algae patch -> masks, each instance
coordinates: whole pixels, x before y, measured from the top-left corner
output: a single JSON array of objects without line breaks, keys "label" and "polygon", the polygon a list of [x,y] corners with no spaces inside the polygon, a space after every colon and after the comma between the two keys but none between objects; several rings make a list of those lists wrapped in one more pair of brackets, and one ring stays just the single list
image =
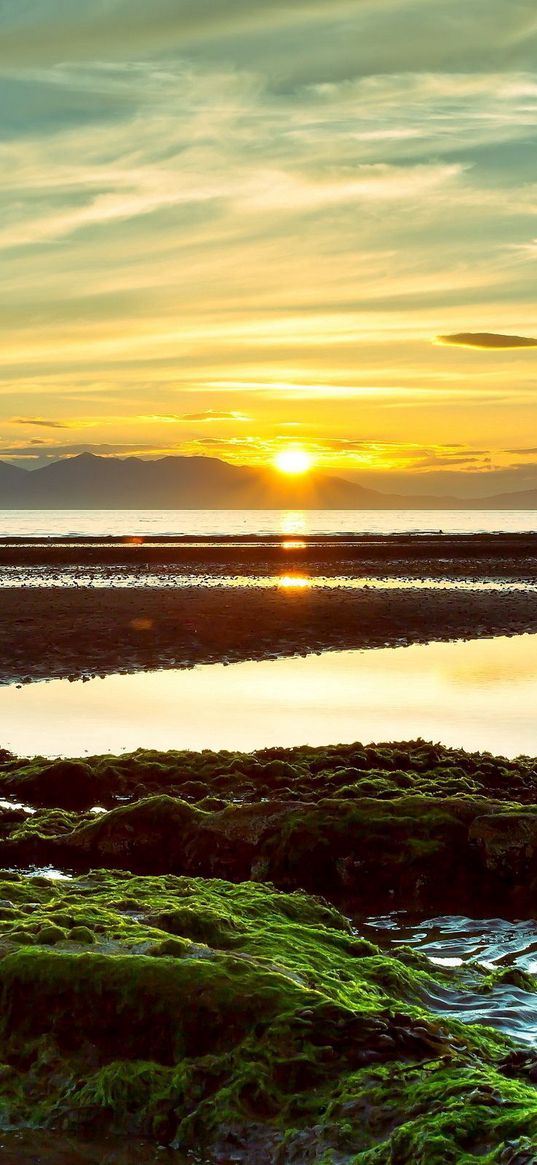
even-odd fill
[{"label": "algae patch", "polygon": [[537,1052],[517,1046],[502,1032],[448,1015],[450,1001],[485,1015],[487,1002],[508,993],[532,999],[536,984],[531,973],[520,969],[435,966],[417,950],[379,948],[358,915],[396,909],[483,914],[487,901],[498,911],[532,915],[537,887],[537,772],[529,757],[514,762],[419,743],[267,751],[256,754],[143,753],[73,762],[21,761],[0,753],[0,847],[5,868],[0,874],[0,1128],[58,1130],[63,1136],[140,1137],[193,1161],[293,1165],[529,1165],[537,1138]]},{"label": "algae patch", "polygon": [[[1,1118],[4,1125],[35,1125],[71,1131],[140,1136],[215,1160],[303,1162],[347,1161],[356,1165],[501,1161],[498,1150],[518,1135],[537,1136],[537,1099],[527,1058],[518,1066],[512,1044],[494,1031],[440,1018],[426,1006],[431,993],[459,983],[458,972],[435,969],[420,954],[392,956],[356,936],[350,923],[332,907],[301,893],[285,894],[259,884],[167,877],[142,877],[101,870],[68,883],[39,882],[12,875],[0,884],[0,894],[12,903],[0,920],[1,1066]],[[474,968],[472,990],[490,989],[486,974]]]}]

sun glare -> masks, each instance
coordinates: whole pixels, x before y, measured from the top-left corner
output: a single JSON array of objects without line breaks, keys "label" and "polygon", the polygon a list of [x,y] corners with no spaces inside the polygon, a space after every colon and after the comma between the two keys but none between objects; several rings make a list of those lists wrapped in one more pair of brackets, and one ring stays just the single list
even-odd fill
[{"label": "sun glare", "polygon": [[278,584],[280,589],[299,590],[308,589],[311,585],[310,579],[304,576],[292,575],[287,575],[279,577]]},{"label": "sun glare", "polygon": [[275,466],[281,472],[287,474],[298,475],[308,472],[312,467],[313,461],[311,455],[304,450],[293,448],[287,448],[278,453],[275,459]]}]

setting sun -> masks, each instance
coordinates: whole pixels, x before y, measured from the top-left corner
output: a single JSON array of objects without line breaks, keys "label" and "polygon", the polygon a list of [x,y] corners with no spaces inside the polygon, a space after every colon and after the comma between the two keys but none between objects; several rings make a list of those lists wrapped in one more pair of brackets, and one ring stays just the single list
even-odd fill
[{"label": "setting sun", "polygon": [[313,462],[311,455],[304,450],[300,449],[291,448],[280,451],[275,459],[275,466],[282,473],[295,475],[306,473],[312,468]]}]

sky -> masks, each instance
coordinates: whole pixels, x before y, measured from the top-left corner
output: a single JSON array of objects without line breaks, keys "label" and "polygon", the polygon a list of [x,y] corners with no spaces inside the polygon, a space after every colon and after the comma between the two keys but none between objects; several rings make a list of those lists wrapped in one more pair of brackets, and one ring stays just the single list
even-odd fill
[{"label": "sky", "polygon": [[0,265],[0,458],[29,468],[84,450],[110,455],[206,454],[241,464],[266,464],[288,446],[310,450],[317,466],[381,489],[481,495],[537,485],[537,74],[537,11],[530,0],[175,0],[0,0]]}]

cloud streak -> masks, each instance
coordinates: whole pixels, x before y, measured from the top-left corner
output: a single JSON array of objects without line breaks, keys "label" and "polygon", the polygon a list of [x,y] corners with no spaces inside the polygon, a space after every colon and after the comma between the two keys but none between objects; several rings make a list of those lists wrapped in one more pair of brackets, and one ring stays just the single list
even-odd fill
[{"label": "cloud streak", "polygon": [[175,418],[184,422],[209,422],[228,421],[244,423],[251,419],[246,415],[237,411],[228,412],[215,410],[207,410],[200,412],[186,413],[179,417]]},{"label": "cloud streak", "polygon": [[492,351],[531,348],[537,348],[537,338],[523,336],[481,332],[463,332],[450,335],[442,335],[437,338],[439,343],[446,345]]},{"label": "cloud streak", "polygon": [[57,420],[53,420],[40,417],[16,417],[12,419],[14,424],[25,426],[32,426],[55,429],[67,429],[71,427],[67,422]]}]

